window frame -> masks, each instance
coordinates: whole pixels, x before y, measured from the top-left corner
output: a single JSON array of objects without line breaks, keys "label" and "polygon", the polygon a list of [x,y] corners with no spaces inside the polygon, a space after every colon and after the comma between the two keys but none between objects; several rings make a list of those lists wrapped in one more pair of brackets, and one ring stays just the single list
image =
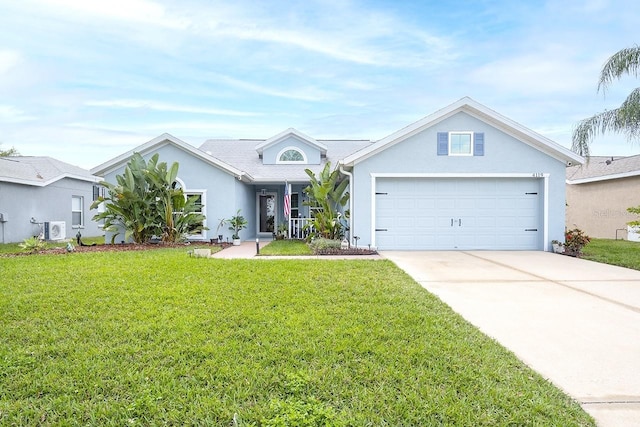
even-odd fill
[{"label": "window frame", "polygon": [[[306,155],[303,150],[297,147],[293,146],[288,146],[279,151],[276,157],[276,164],[307,164],[308,160]],[[285,160],[281,160],[282,155],[288,151],[295,151],[302,156],[302,160],[293,161]]]},{"label": "window frame", "polygon": [[[181,186],[185,200],[192,196],[200,196],[200,211],[195,213],[205,214],[205,210],[206,202],[206,190],[185,190],[180,181],[179,183]],[[206,239],[206,229],[203,229],[200,233],[196,234],[189,234],[187,238],[198,239]],[[203,222],[203,226],[206,228],[207,223],[206,216]]]},{"label": "window frame", "polygon": [[[474,156],[474,131],[448,131],[448,156],[461,156],[463,157],[468,156]],[[469,152],[459,153],[452,152],[452,135],[469,135],[469,143],[470,147]]]},{"label": "window frame", "polygon": [[[71,195],[71,224],[72,228],[77,229],[84,228],[85,223],[84,220],[84,196]],[[80,223],[74,223],[74,214],[79,214]],[[74,200],[79,200],[79,209],[75,209],[74,204]]]}]

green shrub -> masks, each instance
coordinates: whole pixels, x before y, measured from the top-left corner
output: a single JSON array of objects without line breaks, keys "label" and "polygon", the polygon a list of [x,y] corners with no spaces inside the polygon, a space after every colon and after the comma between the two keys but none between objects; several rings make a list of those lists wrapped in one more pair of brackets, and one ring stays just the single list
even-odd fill
[{"label": "green shrub", "polygon": [[37,237],[32,237],[24,240],[19,246],[23,251],[31,253],[36,253],[42,251],[46,249],[47,245],[45,241],[41,240]]},{"label": "green shrub", "polygon": [[332,249],[341,249],[341,241],[332,239],[320,238],[316,238],[311,241],[309,245],[314,254],[320,254],[323,250]]}]

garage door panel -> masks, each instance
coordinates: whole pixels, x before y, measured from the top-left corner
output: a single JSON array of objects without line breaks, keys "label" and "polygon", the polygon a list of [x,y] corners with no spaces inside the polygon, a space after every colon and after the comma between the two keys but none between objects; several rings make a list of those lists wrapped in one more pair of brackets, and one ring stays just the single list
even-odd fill
[{"label": "garage door panel", "polygon": [[[376,244],[381,249],[537,249],[541,246],[541,208],[540,181],[535,179],[509,178],[378,178],[376,191],[385,194],[376,196],[376,228],[387,229],[376,233]],[[537,231],[524,231],[528,229]]]}]

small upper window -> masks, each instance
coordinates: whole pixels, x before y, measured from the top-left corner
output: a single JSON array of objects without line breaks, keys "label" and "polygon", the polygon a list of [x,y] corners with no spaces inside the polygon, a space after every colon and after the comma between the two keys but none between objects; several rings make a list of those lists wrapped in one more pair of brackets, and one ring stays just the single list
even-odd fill
[{"label": "small upper window", "polygon": [[472,146],[472,132],[449,132],[449,155],[473,155]]},{"label": "small upper window", "polygon": [[303,152],[295,148],[288,147],[290,148],[286,148],[280,152],[277,158],[277,163],[306,163],[306,157]]}]

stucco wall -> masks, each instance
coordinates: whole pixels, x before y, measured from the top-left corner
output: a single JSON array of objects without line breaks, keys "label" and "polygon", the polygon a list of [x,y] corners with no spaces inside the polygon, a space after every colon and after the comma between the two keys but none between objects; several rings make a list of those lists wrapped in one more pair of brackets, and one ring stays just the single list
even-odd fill
[{"label": "stucco wall", "polygon": [[626,238],[627,222],[639,219],[636,215],[627,212],[627,208],[640,205],[640,176],[580,184],[566,184],[567,205],[566,212],[566,224],[568,228],[580,228],[588,235],[592,237],[612,239],[616,238],[616,230],[618,230],[618,238]]},{"label": "stucco wall", "polygon": [[[42,227],[39,223],[47,221],[64,221],[66,225],[66,238],[73,239],[79,230],[83,236],[90,237],[101,236],[103,232],[99,225],[91,220],[96,211],[88,209],[93,201],[93,183],[69,178],[64,178],[45,187],[39,187],[10,183],[0,183],[0,211],[7,217],[7,222],[0,224],[0,243],[20,242],[27,238],[39,235]],[[83,196],[84,227],[80,228],[72,228],[72,196]],[[31,223],[31,218],[35,218],[36,224]]]},{"label": "stucco wall", "polygon": [[[497,129],[492,126],[465,113],[460,112],[413,136],[392,146],[381,152],[354,165],[354,234],[360,237],[359,244],[364,245],[371,243],[371,173],[524,173],[531,174],[549,173],[549,240],[563,238],[565,215],[565,165],[563,161],[555,159]],[[485,133],[484,156],[437,156],[437,132],[469,131]],[[540,241],[540,249],[544,249],[546,242]]]},{"label": "stucco wall", "polygon": [[[160,162],[165,162],[170,166],[174,161],[179,163],[178,179],[183,183],[183,188],[186,192],[193,191],[204,191],[206,195],[204,212],[206,219],[205,225],[211,229],[206,231],[202,234],[205,240],[214,237],[218,234],[226,234],[226,225],[216,234],[219,219],[228,218],[235,214],[238,208],[242,208],[244,213],[247,207],[245,198],[241,192],[236,191],[236,184],[240,182],[232,175],[172,145],[164,145],[153,152],[142,155],[147,161],[153,154],[158,153]],[[109,182],[116,183],[116,175],[122,175],[126,165],[122,165],[106,174],[103,178]],[[117,243],[123,240],[124,235],[120,234],[116,240]],[[107,232],[107,242],[111,242],[111,235]]]}]

